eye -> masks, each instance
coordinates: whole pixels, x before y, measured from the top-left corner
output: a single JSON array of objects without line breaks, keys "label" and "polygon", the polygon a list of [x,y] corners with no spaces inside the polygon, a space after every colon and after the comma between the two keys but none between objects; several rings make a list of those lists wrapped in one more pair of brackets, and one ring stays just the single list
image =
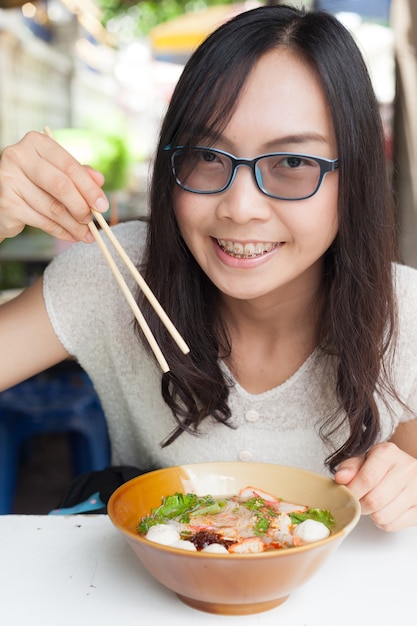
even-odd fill
[{"label": "eye", "polygon": [[203,150],[205,151],[200,151],[200,159],[205,162],[208,163],[212,163],[221,160],[217,154],[209,150]]},{"label": "eye", "polygon": [[291,168],[294,169],[307,164],[307,161],[301,157],[295,155],[291,155],[286,157],[285,157],[280,160],[279,165],[281,167]]}]

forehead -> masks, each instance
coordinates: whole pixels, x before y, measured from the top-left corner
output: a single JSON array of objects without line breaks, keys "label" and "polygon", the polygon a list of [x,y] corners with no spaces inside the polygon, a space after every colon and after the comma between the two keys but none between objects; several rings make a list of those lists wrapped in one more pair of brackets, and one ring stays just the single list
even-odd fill
[{"label": "forehead", "polygon": [[232,144],[243,143],[263,145],[269,142],[279,141],[291,137],[320,137],[333,148],[335,147],[334,129],[327,99],[320,80],[315,69],[299,55],[286,48],[277,48],[267,53],[258,61],[249,75],[234,112],[223,132],[223,138]]}]

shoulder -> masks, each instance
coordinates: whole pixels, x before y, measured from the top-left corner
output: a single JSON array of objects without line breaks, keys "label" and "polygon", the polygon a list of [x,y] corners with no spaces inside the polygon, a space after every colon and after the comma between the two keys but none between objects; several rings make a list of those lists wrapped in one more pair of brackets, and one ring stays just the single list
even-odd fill
[{"label": "shoulder", "polygon": [[114,234],[125,249],[129,256],[131,256],[133,261],[140,261],[141,259],[137,257],[140,256],[143,251],[146,239],[148,227],[147,222],[137,220],[121,223],[111,228]]},{"label": "shoulder", "polygon": [[[48,280],[50,275],[58,275],[60,272],[67,273],[71,270],[72,276],[76,273],[83,274],[96,274],[100,272],[108,273],[108,266],[97,243],[87,244],[81,242],[74,244],[64,252],[56,256],[48,267],[45,274]],[[128,221],[130,222],[121,223],[111,229],[114,234],[133,262],[137,264],[141,262],[146,238],[147,228],[147,224],[139,221]],[[117,254],[114,250],[106,235],[100,230],[102,237],[114,258],[118,258]]]},{"label": "shoulder", "polygon": [[393,266],[393,272],[394,290],[397,304],[399,321],[400,324],[409,324],[416,323],[415,331],[417,335],[417,269],[403,265],[397,264]]},{"label": "shoulder", "polygon": [[[44,273],[43,290],[45,303],[49,317],[56,333],[69,352],[74,354],[88,342],[87,334],[93,335],[91,328],[103,335],[120,327],[127,328],[123,321],[130,320],[133,315],[100,249],[97,244],[76,243],[67,250],[54,258]],[[143,257],[147,228],[145,223],[136,221],[118,224],[113,230],[119,242],[135,265],[140,265]],[[113,247],[107,240],[107,235],[102,236],[129,289],[135,293],[137,286],[129,271],[120,259]]]},{"label": "shoulder", "polygon": [[[417,269],[405,265],[397,264],[393,264],[393,276],[395,288],[397,292],[402,293],[410,290],[415,290],[417,286]],[[415,297],[417,301],[417,293],[415,293]]]},{"label": "shoulder", "polygon": [[417,270],[403,265],[393,265],[393,276],[397,307],[397,334],[393,352],[392,373],[395,386],[401,397],[406,401],[409,397],[411,389],[415,386],[417,378],[417,361],[416,357],[417,351]]}]

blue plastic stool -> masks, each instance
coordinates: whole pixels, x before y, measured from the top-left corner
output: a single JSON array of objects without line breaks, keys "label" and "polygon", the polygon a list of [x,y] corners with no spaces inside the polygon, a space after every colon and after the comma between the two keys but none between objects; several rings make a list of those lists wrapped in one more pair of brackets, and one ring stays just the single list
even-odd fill
[{"label": "blue plastic stool", "polygon": [[34,435],[42,433],[69,433],[74,476],[86,472],[101,470],[110,465],[110,446],[106,421],[100,403],[90,380],[86,373],[75,363],[69,361],[50,369],[0,393],[0,514],[8,514],[12,513],[22,446],[26,442]]}]

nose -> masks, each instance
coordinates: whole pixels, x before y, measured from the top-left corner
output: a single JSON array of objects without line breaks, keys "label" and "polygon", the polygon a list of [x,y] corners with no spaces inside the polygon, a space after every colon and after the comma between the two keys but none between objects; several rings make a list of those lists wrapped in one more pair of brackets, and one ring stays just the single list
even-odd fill
[{"label": "nose", "polygon": [[244,164],[240,164],[236,169],[235,175],[231,185],[227,190],[218,195],[217,216],[221,219],[230,219],[237,223],[243,224],[252,220],[266,220],[270,217],[272,199],[267,197],[258,187],[255,180],[253,171]]}]

